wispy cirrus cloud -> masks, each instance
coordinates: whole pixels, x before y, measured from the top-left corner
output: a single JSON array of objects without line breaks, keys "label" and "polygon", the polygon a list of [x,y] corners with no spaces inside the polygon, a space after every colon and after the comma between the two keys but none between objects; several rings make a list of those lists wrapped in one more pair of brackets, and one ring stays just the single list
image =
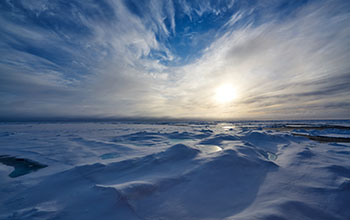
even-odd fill
[{"label": "wispy cirrus cloud", "polygon": [[[47,1],[43,0],[34,2],[6,0],[1,3],[0,30],[0,51],[2,55],[0,62],[0,100],[2,107],[0,113],[3,117],[30,116],[79,116],[98,117],[120,116],[257,118],[348,118],[349,78],[349,3],[345,1],[308,1],[296,3],[292,1],[261,1],[257,2],[225,1],[154,1],[135,1],[131,0],[119,1]],[[215,102],[215,89],[225,82],[234,85],[239,97],[231,103],[223,104]]]}]

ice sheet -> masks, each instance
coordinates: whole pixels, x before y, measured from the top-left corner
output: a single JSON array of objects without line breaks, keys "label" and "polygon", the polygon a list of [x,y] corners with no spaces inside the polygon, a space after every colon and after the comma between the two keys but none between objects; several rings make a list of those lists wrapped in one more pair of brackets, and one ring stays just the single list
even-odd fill
[{"label": "ice sheet", "polygon": [[[350,212],[347,206],[350,202],[350,143],[320,142],[292,134],[296,132],[311,135],[333,136],[346,138],[350,131],[342,128],[312,129],[304,129],[305,125],[312,126],[336,125],[349,126],[349,121],[330,121],[214,122],[154,122],[69,123],[0,123],[0,154],[48,166],[17,176],[9,176],[14,169],[5,164],[0,164],[0,219],[195,219],[350,219]],[[299,124],[303,125],[292,129],[274,129]]]}]

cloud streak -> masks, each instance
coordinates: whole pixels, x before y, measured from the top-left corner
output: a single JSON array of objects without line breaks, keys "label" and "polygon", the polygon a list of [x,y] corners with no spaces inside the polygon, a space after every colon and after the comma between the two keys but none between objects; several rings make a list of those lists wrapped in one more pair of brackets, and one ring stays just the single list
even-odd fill
[{"label": "cloud streak", "polygon": [[[350,6],[347,1],[308,1],[297,4],[293,1],[261,1],[248,4],[242,1],[154,1],[115,1],[111,0],[99,1],[38,1],[34,3],[7,0],[0,3],[0,40],[0,89],[1,117],[109,117],[184,117],[278,119],[291,118],[349,118],[350,77],[349,72],[350,45],[349,10]],[[238,93],[238,97],[233,103],[221,104],[214,101],[215,89],[225,83],[233,84]]]}]

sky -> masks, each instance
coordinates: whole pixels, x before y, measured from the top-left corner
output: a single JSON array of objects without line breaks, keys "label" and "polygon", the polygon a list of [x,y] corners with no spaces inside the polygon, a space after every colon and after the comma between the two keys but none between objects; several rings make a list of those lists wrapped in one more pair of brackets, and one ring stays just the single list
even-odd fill
[{"label": "sky", "polygon": [[143,0],[1,0],[0,8],[0,118],[26,118],[89,117],[93,118],[126,117],[236,119],[350,119],[350,1],[344,0]]}]

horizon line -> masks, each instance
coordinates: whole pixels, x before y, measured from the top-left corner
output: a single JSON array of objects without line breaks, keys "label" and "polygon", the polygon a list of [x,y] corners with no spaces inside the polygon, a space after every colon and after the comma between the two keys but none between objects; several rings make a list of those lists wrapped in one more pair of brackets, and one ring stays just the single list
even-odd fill
[{"label": "horizon line", "polygon": [[157,121],[164,122],[168,121],[170,122],[197,121],[220,122],[220,121],[224,122],[235,121],[233,122],[256,121],[349,121],[350,119],[340,118],[309,118],[311,119],[299,118],[284,119],[274,118],[211,118],[189,117],[180,117],[176,118],[172,117],[140,117],[142,116],[136,117],[97,117],[65,117],[59,116],[61,117],[0,117],[0,123],[5,122],[106,122],[131,121],[129,122],[136,121]]}]

